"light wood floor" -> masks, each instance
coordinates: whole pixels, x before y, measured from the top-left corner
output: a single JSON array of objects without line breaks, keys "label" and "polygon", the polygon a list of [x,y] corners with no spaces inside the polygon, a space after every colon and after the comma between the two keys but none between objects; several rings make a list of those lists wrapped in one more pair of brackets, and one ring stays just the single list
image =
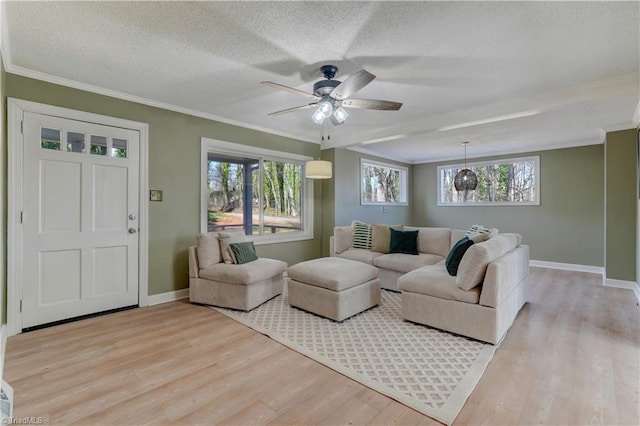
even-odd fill
[{"label": "light wood floor", "polygon": [[[4,378],[15,388],[15,417],[42,416],[46,424],[102,424],[123,425],[146,424],[408,424],[438,424],[433,420],[351,380],[227,318],[209,308],[181,301],[113,314],[32,332],[8,338]],[[602,287],[600,277],[591,274],[531,268],[529,303],[524,307],[457,419],[455,424],[639,424],[640,334],[640,311],[632,291]]]}]

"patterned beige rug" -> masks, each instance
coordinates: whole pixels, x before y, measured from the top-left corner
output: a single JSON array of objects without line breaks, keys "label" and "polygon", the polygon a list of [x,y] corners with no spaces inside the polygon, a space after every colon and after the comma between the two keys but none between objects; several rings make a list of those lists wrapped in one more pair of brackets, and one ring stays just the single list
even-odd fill
[{"label": "patterned beige rug", "polygon": [[242,312],[219,308],[213,308],[223,314],[329,367],[338,372],[445,424],[452,424],[495,353],[494,346],[404,321],[401,317],[401,297],[399,293],[382,291],[381,305],[338,323],[289,306],[286,293],[271,300],[250,312]]}]

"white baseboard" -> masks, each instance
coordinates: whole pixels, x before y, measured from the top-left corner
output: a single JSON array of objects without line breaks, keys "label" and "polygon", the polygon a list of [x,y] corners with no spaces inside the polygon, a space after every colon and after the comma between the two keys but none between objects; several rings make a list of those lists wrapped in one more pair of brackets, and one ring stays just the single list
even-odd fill
[{"label": "white baseboard", "polygon": [[602,281],[604,286],[627,289],[629,289],[633,291],[638,301],[640,302],[640,287],[637,282],[612,279],[610,278],[606,278],[606,271],[604,267],[600,267],[587,265],[571,264],[534,260],[530,260],[530,266],[535,267],[583,272],[598,274],[602,276]]},{"label": "white baseboard", "polygon": [[620,280],[616,279],[606,278],[604,284],[605,286],[619,288],[628,289],[632,289],[632,290],[636,287],[636,283],[632,281]]},{"label": "white baseboard", "polygon": [[620,288],[625,289],[629,289],[633,291],[639,303],[640,301],[640,288],[636,282],[630,281],[607,278],[604,281],[604,285],[608,287]]},{"label": "white baseboard", "polygon": [[588,265],[572,264],[553,262],[533,260],[530,260],[530,266],[537,267],[553,269],[557,269],[573,271],[599,274],[604,276],[605,269],[602,267]]},{"label": "white baseboard", "polygon": [[148,296],[148,305],[150,306],[179,300],[184,299],[189,297],[189,288],[185,289]]}]

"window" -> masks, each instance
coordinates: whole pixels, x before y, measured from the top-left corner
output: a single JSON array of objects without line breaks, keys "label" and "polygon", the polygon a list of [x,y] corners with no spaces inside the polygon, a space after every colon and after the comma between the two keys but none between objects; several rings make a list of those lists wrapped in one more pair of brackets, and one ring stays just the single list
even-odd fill
[{"label": "window", "polygon": [[438,206],[467,205],[540,205],[539,190],[540,186],[539,177],[539,156],[534,157],[505,159],[488,162],[468,163],[466,167],[476,173],[478,180],[477,188],[473,191],[456,191],[454,185],[454,176],[465,166],[462,164],[438,166]]},{"label": "window", "polygon": [[404,167],[392,164],[388,164],[365,159],[361,159],[361,205],[408,205],[408,177],[408,169]]},{"label": "window", "polygon": [[[77,132],[58,129],[53,129],[41,127],[41,148],[60,151],[64,149],[64,144],[61,144],[61,134],[66,135],[66,152],[86,154],[86,149],[85,134]],[[126,158],[127,144],[127,140],[114,138],[110,139],[106,136],[90,135],[90,154],[96,155],[107,156],[109,144],[111,144],[111,157]]]},{"label": "window", "polygon": [[271,242],[291,241],[313,238],[312,230],[313,226],[312,206],[313,200],[313,182],[304,178],[304,163],[311,158],[288,153],[274,151],[203,138],[202,143],[203,190],[202,201],[202,232],[242,229],[247,235],[251,235],[257,244]]}]

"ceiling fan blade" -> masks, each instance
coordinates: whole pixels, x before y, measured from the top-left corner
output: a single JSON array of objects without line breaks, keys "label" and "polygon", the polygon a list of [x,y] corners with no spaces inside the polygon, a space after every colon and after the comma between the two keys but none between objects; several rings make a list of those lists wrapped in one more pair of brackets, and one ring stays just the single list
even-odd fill
[{"label": "ceiling fan blade", "polygon": [[348,108],[366,109],[379,110],[399,110],[403,104],[398,102],[388,101],[382,100],[360,99],[348,99],[342,101],[342,106]]},{"label": "ceiling fan blade", "polygon": [[317,106],[317,103],[309,103],[311,104],[289,108],[287,109],[274,112],[268,114],[269,116],[278,115],[294,111],[311,108]]},{"label": "ceiling fan blade", "polygon": [[311,99],[318,100],[322,98],[314,94],[305,92],[291,87],[276,83],[269,81],[264,81],[260,83],[274,88],[292,93],[304,96]]},{"label": "ceiling fan blade", "polygon": [[347,98],[364,87],[376,78],[376,76],[364,70],[360,70],[350,76],[331,91],[330,96],[338,100],[343,100]]}]

